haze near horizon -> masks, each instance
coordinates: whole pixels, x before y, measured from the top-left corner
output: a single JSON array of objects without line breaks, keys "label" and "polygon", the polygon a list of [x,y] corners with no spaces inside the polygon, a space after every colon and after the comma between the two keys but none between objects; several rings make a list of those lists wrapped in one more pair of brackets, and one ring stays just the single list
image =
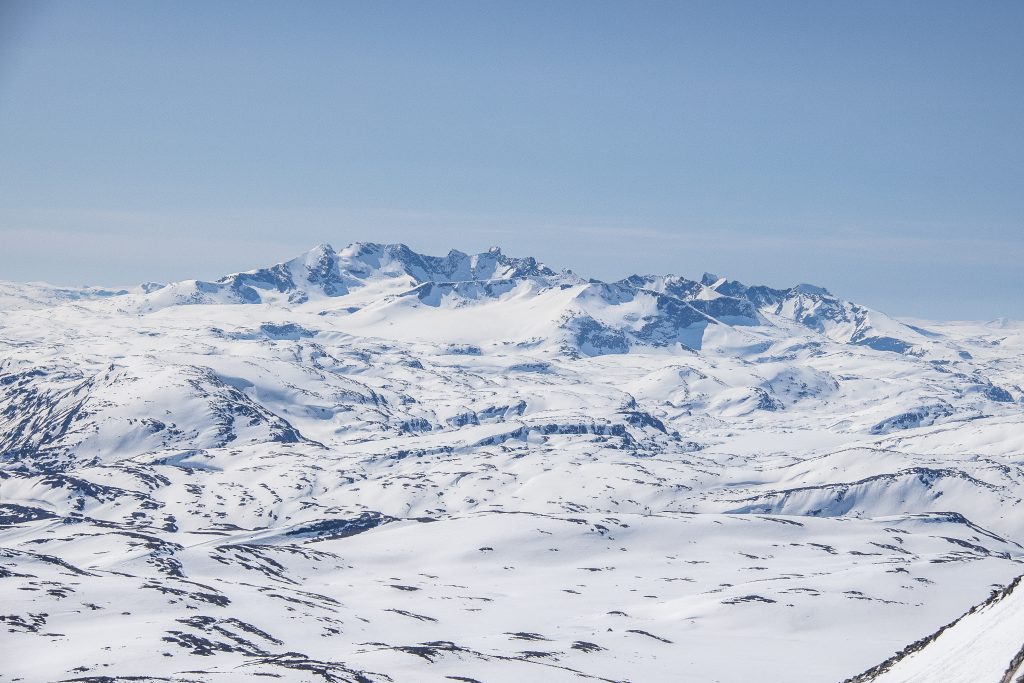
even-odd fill
[{"label": "haze near horizon", "polygon": [[1018,132],[1024,105],[1021,4],[801,3],[782,8],[743,3],[389,3],[305,3],[299,6],[252,3],[7,2],[0,9],[0,241],[5,254],[0,279],[125,286],[147,280],[211,278],[284,260],[320,242],[405,242],[419,252],[482,251],[492,245],[601,279],[668,272],[694,277],[707,270],[747,282],[783,286],[809,281],[890,314],[938,318],[1024,318],[1024,193],[1024,139]]}]

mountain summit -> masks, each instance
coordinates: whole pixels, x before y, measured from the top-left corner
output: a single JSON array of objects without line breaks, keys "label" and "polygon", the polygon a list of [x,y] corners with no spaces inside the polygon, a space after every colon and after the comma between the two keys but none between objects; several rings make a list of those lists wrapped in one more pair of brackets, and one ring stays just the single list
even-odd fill
[{"label": "mountain summit", "polygon": [[586,355],[627,352],[638,347],[663,347],[675,345],[700,350],[708,327],[748,328],[754,334],[787,334],[794,324],[838,342],[900,353],[923,353],[937,348],[935,343],[908,326],[861,305],[838,298],[822,287],[802,284],[786,289],[747,285],[706,272],[699,281],[673,275],[634,275],[614,283],[582,279],[569,271],[557,272],[531,257],[509,257],[498,246],[474,255],[451,249],[445,257],[420,254],[405,245],[356,242],[339,251],[325,243],[283,263],[225,276],[215,281],[182,281],[116,302],[147,313],[170,306],[204,304],[266,304],[287,307],[303,305],[331,309],[337,306],[329,302],[363,290],[352,303],[357,307],[427,305],[437,308],[476,306],[479,316],[497,315],[501,322],[496,329],[505,329],[517,314],[510,311],[511,302],[532,299],[537,304],[525,324],[546,339],[560,338],[563,348]]}]

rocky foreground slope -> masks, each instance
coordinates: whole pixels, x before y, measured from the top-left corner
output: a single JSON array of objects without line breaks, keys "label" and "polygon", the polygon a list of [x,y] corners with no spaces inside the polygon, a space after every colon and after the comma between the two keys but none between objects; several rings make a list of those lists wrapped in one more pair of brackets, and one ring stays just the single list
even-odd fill
[{"label": "rocky foreground slope", "polygon": [[[988,654],[980,634],[1024,619],[1011,585],[1024,560],[1024,327],[1012,324],[904,323],[806,284],[779,290],[720,278],[635,275],[609,284],[500,252],[425,257],[401,245],[355,244],[339,252],[324,244],[288,262],[219,279],[115,290],[0,284],[0,680],[336,681],[838,681],[860,675],[881,681],[1001,681],[1024,638],[1009,634]],[[1009,597],[984,604],[936,637],[931,635],[994,593]],[[942,665],[973,657],[997,663],[990,669]]]}]

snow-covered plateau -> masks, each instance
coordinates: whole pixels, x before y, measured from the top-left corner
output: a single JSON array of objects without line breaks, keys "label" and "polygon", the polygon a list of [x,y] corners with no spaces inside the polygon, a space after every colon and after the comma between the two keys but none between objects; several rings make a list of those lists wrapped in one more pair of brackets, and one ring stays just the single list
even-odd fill
[{"label": "snow-covered plateau", "polygon": [[616,681],[836,683],[840,681],[1013,683],[1024,674],[1024,519],[1024,324],[899,321],[808,284],[780,290],[721,278],[635,275],[614,283],[592,280],[499,251],[429,258],[400,245],[357,243],[337,252],[326,244],[278,265],[207,281],[151,283],[123,291],[0,282],[0,679],[7,681],[290,681],[427,682]]}]

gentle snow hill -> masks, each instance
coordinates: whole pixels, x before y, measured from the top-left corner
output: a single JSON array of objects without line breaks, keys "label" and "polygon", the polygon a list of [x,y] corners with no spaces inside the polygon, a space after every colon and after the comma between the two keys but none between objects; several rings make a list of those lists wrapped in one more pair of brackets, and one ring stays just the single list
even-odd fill
[{"label": "gentle snow hill", "polygon": [[[0,281],[0,310],[40,309],[58,305],[122,296],[132,293],[127,289],[113,289],[94,287],[60,287],[44,283],[19,283]],[[148,283],[137,288],[139,292],[146,292],[161,286],[154,283]]]},{"label": "gentle snow hill", "polygon": [[2,681],[248,681],[258,676],[290,681],[742,681],[762,679],[812,683],[847,680],[997,682],[1020,675],[1016,577],[1024,573],[1024,330],[1020,324],[897,320],[807,284],[780,289],[705,276],[639,275],[604,283],[501,252],[425,256],[400,245],[357,243],[338,251],[325,244],[279,264],[218,278],[114,290],[0,283],[0,648]]}]

